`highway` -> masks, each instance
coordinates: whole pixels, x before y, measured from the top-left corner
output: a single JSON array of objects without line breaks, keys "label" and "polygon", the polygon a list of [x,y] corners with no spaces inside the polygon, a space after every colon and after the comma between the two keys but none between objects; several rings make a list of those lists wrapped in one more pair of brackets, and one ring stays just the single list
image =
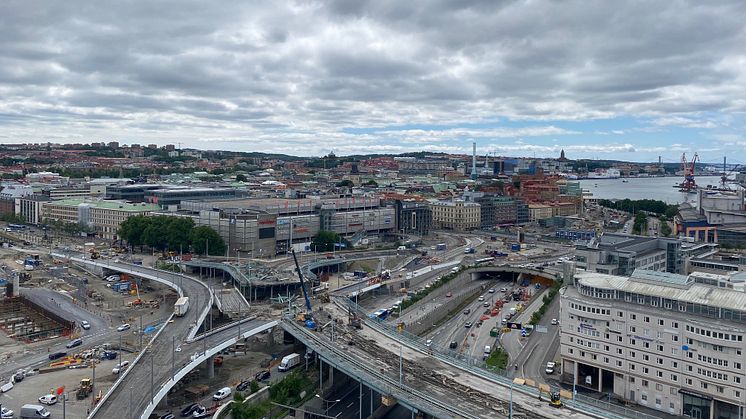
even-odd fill
[{"label": "highway", "polygon": [[[108,393],[92,413],[90,417],[108,418],[121,417],[124,412],[143,412],[151,397],[151,392],[157,391],[155,384],[165,382],[172,374],[172,365],[180,366],[189,362],[189,358],[194,352],[187,341],[191,332],[202,316],[211,300],[209,291],[205,284],[191,277],[131,264],[104,260],[88,260],[73,256],[72,261],[95,266],[101,266],[114,271],[125,272],[151,279],[157,279],[175,288],[180,287],[184,296],[190,297],[190,306],[187,315],[181,318],[175,317],[173,321],[165,323],[153,341],[149,343],[143,353],[131,365],[119,380],[116,388]],[[52,254],[59,258],[68,258],[67,254]],[[173,347],[182,347],[182,351],[174,352]],[[137,392],[129,391],[136,388]]]},{"label": "highway", "polygon": [[545,371],[547,361],[558,361],[555,357],[559,347],[559,325],[551,325],[551,319],[559,317],[560,298],[557,295],[539,324],[547,327],[547,333],[539,333],[535,331],[527,338],[523,350],[517,358],[515,362],[518,366],[518,376],[525,378],[530,378],[542,382],[546,382],[551,379],[556,381],[559,374],[559,367],[560,363],[558,362],[554,375],[547,375]]}]

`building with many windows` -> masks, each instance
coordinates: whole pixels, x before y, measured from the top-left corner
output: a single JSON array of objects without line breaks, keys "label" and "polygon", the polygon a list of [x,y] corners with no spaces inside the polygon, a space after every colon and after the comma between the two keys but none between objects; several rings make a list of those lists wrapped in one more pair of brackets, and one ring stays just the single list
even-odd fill
[{"label": "building with many windows", "polygon": [[157,205],[141,203],[135,204],[118,201],[106,201],[74,199],[69,200],[49,201],[44,204],[42,211],[42,219],[47,219],[72,223],[79,223],[93,227],[97,235],[108,240],[117,239],[117,232],[121,223],[131,216],[138,215],[148,215],[160,209]]},{"label": "building with many windows", "polygon": [[622,234],[606,233],[585,245],[577,246],[575,256],[577,267],[590,271],[615,275],[629,275],[636,269],[645,269],[677,273],[683,273],[684,267],[680,241],[678,239],[655,237],[647,237]]},{"label": "building with many windows", "polygon": [[746,403],[746,358],[744,340],[746,333],[746,293],[699,283],[695,277],[654,271],[637,270],[629,277],[579,271],[573,278],[573,284],[560,290],[560,343],[562,380],[669,414],[705,419],[716,418],[739,418],[739,408]]},{"label": "building with many windows", "polygon": [[455,200],[453,201],[441,201],[431,202],[430,206],[432,210],[433,227],[436,229],[445,229],[450,230],[463,231],[479,229],[481,225],[481,208],[480,204],[472,202],[466,202],[462,200]]}]

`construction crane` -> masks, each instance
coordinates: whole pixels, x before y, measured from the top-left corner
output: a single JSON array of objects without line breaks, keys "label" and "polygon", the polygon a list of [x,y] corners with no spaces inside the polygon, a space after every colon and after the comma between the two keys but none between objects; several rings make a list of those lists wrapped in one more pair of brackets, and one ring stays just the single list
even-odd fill
[{"label": "construction crane", "polygon": [[690,163],[686,160],[686,153],[682,153],[681,160],[681,166],[684,177],[684,181],[679,184],[680,190],[681,192],[694,193],[697,189],[697,185],[694,178],[695,174],[695,169],[696,163],[699,157],[696,151]]},{"label": "construction crane", "polygon": [[743,167],[741,165],[737,165],[732,168],[728,171],[727,168],[727,159],[725,156],[723,159],[723,170],[721,178],[721,189],[726,190],[730,190],[730,187],[727,185],[730,183],[729,180],[730,175],[734,173]]},{"label": "construction crane", "polygon": [[306,309],[305,315],[298,316],[298,320],[303,321],[308,329],[316,329],[316,324],[313,318],[313,313],[311,304],[305,287],[304,278],[295,253],[295,249],[291,249],[292,254],[293,258],[298,274],[300,280],[300,284],[305,301]]}]

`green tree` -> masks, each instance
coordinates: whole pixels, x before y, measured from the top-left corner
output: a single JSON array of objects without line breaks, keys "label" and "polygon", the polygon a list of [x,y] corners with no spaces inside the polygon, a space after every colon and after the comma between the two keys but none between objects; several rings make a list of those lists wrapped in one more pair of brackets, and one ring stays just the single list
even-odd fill
[{"label": "green tree", "polygon": [[672,232],[672,230],[668,222],[668,220],[665,216],[661,216],[660,219],[660,234],[666,237],[670,236]]},{"label": "green tree", "polygon": [[225,255],[226,247],[225,243],[219,234],[212,228],[208,226],[199,226],[192,228],[190,236],[190,240],[192,244],[193,251],[197,254],[205,254],[206,247],[209,251],[209,255]]},{"label": "green tree", "polygon": [[190,234],[194,226],[194,222],[192,218],[182,217],[166,217],[166,232],[167,236],[166,241],[170,249],[175,250],[188,249],[190,244]]},{"label": "green tree", "polygon": [[247,176],[243,174],[240,174],[236,175],[236,181],[239,182],[247,182],[248,180]]},{"label": "green tree", "polygon": [[317,251],[330,251],[334,250],[334,243],[340,243],[341,239],[339,235],[331,231],[321,230],[314,237],[311,245],[311,249]]},{"label": "green tree", "polygon": [[641,234],[647,230],[647,215],[642,212],[638,212],[635,216],[633,226],[633,234]]},{"label": "green tree", "polygon": [[131,216],[121,223],[118,232],[118,237],[128,243],[133,249],[136,245],[142,247],[145,243],[144,238],[144,231],[150,222],[148,217],[141,215],[136,216]]},{"label": "green tree", "polygon": [[351,180],[347,179],[341,181],[336,184],[336,187],[353,187],[354,185],[354,184]]}]

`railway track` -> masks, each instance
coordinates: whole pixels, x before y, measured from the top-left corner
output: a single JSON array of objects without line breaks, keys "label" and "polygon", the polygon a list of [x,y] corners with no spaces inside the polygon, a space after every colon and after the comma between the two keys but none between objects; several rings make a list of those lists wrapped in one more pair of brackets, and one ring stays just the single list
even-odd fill
[{"label": "railway track", "polygon": [[[479,417],[493,417],[508,416],[509,404],[506,400],[498,399],[490,395],[459,383],[449,376],[441,372],[446,370],[445,366],[435,359],[427,365],[403,359],[403,384],[420,392],[431,395],[438,399],[458,404],[459,408],[463,409]],[[350,347],[348,353],[363,362],[376,366],[382,375],[394,380],[399,381],[399,359],[393,353],[381,350],[381,345],[377,342],[363,337],[354,332],[342,328],[334,339],[340,339]],[[539,419],[545,416],[523,408],[513,403],[513,414],[519,417],[531,419]],[[360,356],[361,351],[365,356]]]}]

